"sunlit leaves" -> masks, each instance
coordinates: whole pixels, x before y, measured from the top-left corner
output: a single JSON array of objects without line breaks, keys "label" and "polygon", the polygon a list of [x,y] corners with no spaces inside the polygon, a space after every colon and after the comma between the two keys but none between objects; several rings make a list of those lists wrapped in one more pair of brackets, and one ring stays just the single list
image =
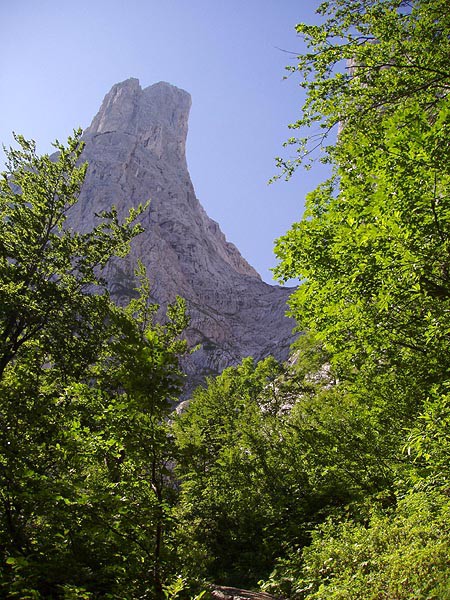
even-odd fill
[{"label": "sunlit leaves", "polygon": [[171,504],[174,491],[169,463],[173,460],[167,418],[182,381],[177,358],[187,350],[181,334],[187,322],[183,301],[179,300],[169,307],[166,325],[153,322],[158,307],[149,303],[150,288],[143,266],[137,266],[138,294],[125,309],[113,305],[100,271],[112,256],[124,256],[132,238],[142,230],[136,221],[144,207],[133,210],[122,224],[114,207],[99,216],[99,225],[83,235],[64,226],[67,212],[76,201],[87,165],[78,166],[83,145],[78,131],[66,147],[56,142],[57,157],[37,156],[34,143],[17,136],[20,148],[9,152],[8,172],[2,177],[0,192],[0,416],[2,423],[0,438],[0,591],[10,598],[81,598],[162,595],[162,580],[173,575],[165,560],[170,553]]},{"label": "sunlit leaves", "polygon": [[446,32],[450,26],[446,0],[417,0],[412,2],[397,0],[357,1],[350,3],[345,0],[334,0],[320,5],[317,11],[322,17],[320,25],[298,24],[295,29],[306,45],[307,51],[297,57],[297,65],[287,67],[291,74],[296,73],[299,78],[299,85],[307,91],[300,118],[291,127],[306,131],[298,140],[295,156],[277,159],[277,164],[288,179],[298,166],[324,153],[333,156],[333,144],[338,122],[355,131],[361,128],[365,119],[379,120],[382,114],[397,110],[407,98],[415,99],[426,112],[433,114],[436,99],[446,96],[449,88],[450,74],[448,67],[449,38]]},{"label": "sunlit leaves", "polygon": [[[392,1],[388,0],[332,0],[319,8],[326,22],[321,26],[297,28],[311,49],[299,58],[298,69],[308,96],[296,128],[310,127],[312,134],[303,137],[297,158],[281,163],[288,177],[318,143],[313,126],[331,127],[339,121],[341,125],[336,145],[326,151],[333,168],[332,178],[308,196],[304,218],[277,242],[276,252],[281,262],[275,273],[282,281],[297,276],[302,282],[289,303],[300,330],[309,330],[328,356],[340,383],[323,397],[329,411],[318,412],[316,464],[325,478],[331,475],[335,482],[359,472],[358,460],[367,461],[367,471],[374,475],[370,507],[408,496],[390,513],[375,513],[362,527],[355,518],[337,525],[337,518],[314,537],[312,547],[303,553],[303,565],[295,552],[273,573],[276,589],[300,598],[368,598],[378,594],[406,598],[422,594],[435,598],[448,595],[448,534],[441,525],[448,511],[448,392],[450,311],[449,214],[450,183],[448,134],[450,119],[448,54],[450,25],[446,3],[439,0]],[[443,513],[433,512],[420,494],[424,489],[433,494]],[[340,463],[335,465],[324,449],[334,448],[327,436],[332,430]],[[332,419],[334,394],[341,405],[341,431],[333,429],[340,418]],[[430,522],[439,523],[434,546],[423,546],[422,539],[433,534]],[[290,578],[291,583],[302,573],[297,590],[283,590],[282,583]],[[298,404],[292,409],[311,421],[315,417]],[[354,501],[357,497],[353,483],[348,483]],[[341,444],[341,434],[350,444]],[[338,61],[348,59],[346,68]]]}]

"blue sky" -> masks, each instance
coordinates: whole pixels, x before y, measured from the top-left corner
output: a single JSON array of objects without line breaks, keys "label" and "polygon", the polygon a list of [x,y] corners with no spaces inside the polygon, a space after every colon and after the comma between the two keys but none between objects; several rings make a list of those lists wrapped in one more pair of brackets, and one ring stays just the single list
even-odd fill
[{"label": "blue sky", "polygon": [[235,244],[267,282],[273,279],[269,269],[277,263],[272,251],[274,240],[302,215],[305,194],[325,178],[325,172],[318,166],[310,172],[301,171],[288,183],[281,181],[268,186],[267,180],[276,173],[274,157],[282,153],[281,144],[290,134],[287,125],[298,117],[303,100],[298,78],[283,79],[286,65],[295,63],[291,52],[302,52],[302,45],[294,30],[295,23],[316,20],[314,12],[319,0],[147,0],[0,0],[0,141],[7,146],[12,142],[11,131],[36,139],[40,152],[50,152],[53,139],[65,140],[75,127],[88,127],[111,85],[130,77],[139,78],[142,88],[162,80],[187,90],[193,96],[187,150],[188,165],[197,195],[209,215],[218,221],[227,238]]}]

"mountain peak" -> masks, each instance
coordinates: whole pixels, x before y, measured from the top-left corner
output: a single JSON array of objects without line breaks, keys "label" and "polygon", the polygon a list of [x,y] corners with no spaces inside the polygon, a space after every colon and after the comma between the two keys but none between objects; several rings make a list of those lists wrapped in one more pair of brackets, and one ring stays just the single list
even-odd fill
[{"label": "mountain peak", "polygon": [[105,274],[112,292],[119,302],[126,302],[135,291],[134,268],[138,259],[146,266],[151,282],[152,298],[163,308],[179,294],[186,299],[191,322],[187,335],[189,342],[203,347],[186,360],[185,367],[192,380],[198,380],[203,375],[217,372],[249,355],[259,358],[271,354],[280,359],[287,358],[293,323],[284,316],[289,290],[265,284],[233,244],[227,241],[218,224],[209,217],[196,197],[185,159],[185,145],[191,99],[188,93],[165,82],[160,82],[143,89],[134,77],[113,86],[84,136],[86,144],[83,156],[89,165],[80,200],[71,210],[68,224],[81,231],[91,228],[95,214],[115,204],[121,219],[126,216],[130,207],[151,200],[149,210],[142,215],[141,221],[145,231],[132,241],[130,256],[110,266]]},{"label": "mountain peak", "polygon": [[187,92],[166,82],[159,82],[143,89],[141,87],[138,79],[130,78],[113,86],[104,99],[99,111],[86,131],[86,136],[93,136],[101,134],[121,133],[137,137],[140,145],[156,153],[161,158],[163,152],[173,160],[177,159],[184,162],[189,113],[191,105],[191,97]]}]

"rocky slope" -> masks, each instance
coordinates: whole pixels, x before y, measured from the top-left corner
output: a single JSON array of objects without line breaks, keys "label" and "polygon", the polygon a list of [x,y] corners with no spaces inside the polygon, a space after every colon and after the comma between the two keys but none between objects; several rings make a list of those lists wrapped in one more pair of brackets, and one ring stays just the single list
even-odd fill
[{"label": "rocky slope", "polygon": [[201,344],[201,348],[188,358],[184,366],[192,381],[198,381],[205,375],[217,372],[249,355],[259,358],[272,354],[279,359],[286,359],[291,339],[292,322],[284,316],[289,290],[264,283],[258,274],[245,260],[234,245],[227,242],[217,223],[208,217],[196,197],[186,164],[185,148],[191,99],[188,93],[164,82],[141,89],[138,79],[130,79],[114,86],[106,96],[101,107],[84,136],[86,145],[83,157],[90,165],[79,203],[73,207],[69,220],[69,225],[85,231],[93,225],[94,214],[115,204],[122,216],[132,207],[151,199],[150,209],[141,218],[145,231],[133,241],[130,256],[119,264],[112,265],[107,274],[114,295],[122,302],[132,295],[134,267],[138,258],[145,264],[151,280],[153,299],[163,307],[178,294],[186,299],[191,320],[188,337],[191,344]]}]

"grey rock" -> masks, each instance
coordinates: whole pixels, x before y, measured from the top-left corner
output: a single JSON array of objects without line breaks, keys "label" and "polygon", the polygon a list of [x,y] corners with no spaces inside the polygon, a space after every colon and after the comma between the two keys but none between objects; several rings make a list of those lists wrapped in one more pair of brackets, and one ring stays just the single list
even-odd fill
[{"label": "grey rock", "polygon": [[130,79],[113,86],[84,136],[86,144],[82,159],[89,161],[89,168],[79,202],[70,210],[69,225],[83,231],[90,229],[94,223],[94,214],[110,208],[113,203],[123,219],[131,208],[150,200],[150,207],[140,219],[146,231],[132,241],[130,256],[107,267],[106,277],[117,300],[123,303],[132,296],[135,285],[134,270],[138,258],[146,265],[152,287],[152,299],[165,308],[178,294],[186,299],[191,322],[186,336],[191,345],[201,344],[201,348],[183,362],[191,387],[206,375],[216,373],[250,355],[258,359],[271,354],[282,361],[287,358],[294,323],[285,316],[286,302],[291,290],[266,284],[242,256],[236,247],[227,241],[218,224],[209,218],[196,197],[186,164],[185,148],[191,99],[188,93],[163,81],[141,90],[138,79]]},{"label": "grey rock", "polygon": [[211,596],[217,600],[281,600],[281,599],[264,592],[253,591],[226,586],[211,585]]}]

